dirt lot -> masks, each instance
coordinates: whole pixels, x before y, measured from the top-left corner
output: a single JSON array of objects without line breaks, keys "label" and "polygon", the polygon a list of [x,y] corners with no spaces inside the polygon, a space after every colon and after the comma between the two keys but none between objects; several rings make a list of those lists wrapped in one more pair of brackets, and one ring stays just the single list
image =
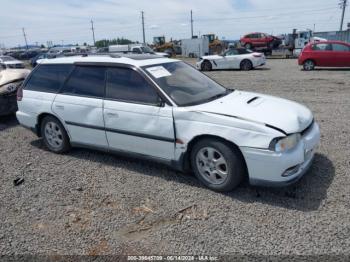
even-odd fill
[{"label": "dirt lot", "polygon": [[[232,193],[222,194],[213,192],[201,186],[194,177],[175,172],[169,168],[152,163],[83,149],[75,149],[66,155],[56,155],[45,150],[40,140],[29,131],[19,126],[14,117],[2,118],[0,124],[0,221],[0,254],[121,254],[211,254],[328,254],[350,254],[350,151],[349,147],[350,127],[350,70],[325,69],[308,72],[301,71],[294,60],[268,60],[267,66],[250,72],[230,71],[209,72],[209,75],[228,87],[274,95],[294,100],[307,105],[314,113],[322,131],[322,142],[310,172],[294,186],[279,189],[257,188],[244,184]],[[13,180],[24,175],[25,183],[14,188]]]}]

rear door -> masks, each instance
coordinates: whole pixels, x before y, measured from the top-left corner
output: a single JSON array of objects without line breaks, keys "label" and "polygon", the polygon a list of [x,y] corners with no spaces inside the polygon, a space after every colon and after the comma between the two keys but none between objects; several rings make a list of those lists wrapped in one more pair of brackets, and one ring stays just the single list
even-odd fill
[{"label": "rear door", "polygon": [[113,67],[108,69],[107,74],[106,93],[103,112],[105,121],[106,134],[110,149],[114,150],[131,152],[169,160],[174,158],[174,152],[175,138],[173,122],[172,107],[162,104],[155,88],[144,76],[134,69],[122,67]]},{"label": "rear door", "polygon": [[43,112],[51,113],[52,108],[52,104],[56,95],[69,74],[73,68],[73,65],[63,64],[43,64],[38,66],[35,70],[29,77],[24,87],[23,91],[23,95],[24,99],[18,103],[20,111],[27,112],[32,114],[37,115]]},{"label": "rear door", "polygon": [[86,145],[107,148],[107,141],[104,129],[103,109],[102,109],[105,84],[105,77],[106,67],[91,66],[76,66],[74,70],[59,93],[56,97],[53,104],[53,111],[63,120],[71,139],[71,142]]},{"label": "rear door", "polygon": [[337,43],[333,43],[332,45],[332,49],[334,60],[334,65],[332,66],[338,67],[350,67],[350,46],[348,46],[344,44]]}]

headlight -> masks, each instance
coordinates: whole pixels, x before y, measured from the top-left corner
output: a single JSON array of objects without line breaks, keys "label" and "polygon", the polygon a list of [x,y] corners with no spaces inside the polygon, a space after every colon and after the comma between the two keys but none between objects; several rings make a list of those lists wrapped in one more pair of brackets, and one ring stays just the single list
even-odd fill
[{"label": "headlight", "polygon": [[23,82],[21,81],[17,82],[10,83],[0,87],[0,95],[3,95],[12,93],[16,91],[21,84]]},{"label": "headlight", "polygon": [[298,132],[297,134],[293,134],[286,137],[280,138],[276,138],[271,141],[269,148],[270,150],[278,152],[283,152],[294,148],[299,142],[301,138],[301,136]]}]

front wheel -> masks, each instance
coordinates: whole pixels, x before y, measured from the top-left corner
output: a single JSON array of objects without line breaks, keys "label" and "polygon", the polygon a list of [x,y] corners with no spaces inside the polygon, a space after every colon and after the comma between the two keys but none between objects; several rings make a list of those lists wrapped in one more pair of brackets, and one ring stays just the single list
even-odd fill
[{"label": "front wheel", "polygon": [[51,151],[57,153],[62,153],[67,152],[70,148],[69,138],[63,126],[60,122],[59,120],[54,117],[50,116],[48,116],[43,119],[41,126],[41,135],[42,135],[45,146]]},{"label": "front wheel", "polygon": [[202,71],[211,71],[212,69],[212,65],[209,61],[205,61],[203,62],[201,67]]},{"label": "front wheel", "polygon": [[310,71],[314,70],[315,66],[315,63],[311,60],[306,60],[303,65],[304,70],[306,71]]},{"label": "front wheel", "polygon": [[223,142],[212,139],[204,139],[197,143],[193,148],[191,155],[191,164],[195,174],[200,181],[210,189],[221,192],[230,191],[239,185],[243,179],[245,170],[243,161],[237,149]]}]

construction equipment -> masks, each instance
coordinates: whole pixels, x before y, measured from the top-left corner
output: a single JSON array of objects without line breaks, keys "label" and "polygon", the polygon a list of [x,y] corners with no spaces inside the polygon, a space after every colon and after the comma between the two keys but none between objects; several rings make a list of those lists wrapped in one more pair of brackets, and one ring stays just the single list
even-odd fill
[{"label": "construction equipment", "polygon": [[166,43],[165,36],[159,36],[153,38],[153,45],[154,43],[153,49],[157,52],[163,52],[167,53],[172,56],[176,56],[176,54],[181,54],[181,48],[178,44],[177,41],[173,41],[167,42]]},{"label": "construction equipment", "polygon": [[206,34],[202,36],[205,37],[207,37],[209,40],[209,54],[213,55],[214,54],[221,54],[226,48],[224,43],[218,39],[218,37],[214,34]]}]

